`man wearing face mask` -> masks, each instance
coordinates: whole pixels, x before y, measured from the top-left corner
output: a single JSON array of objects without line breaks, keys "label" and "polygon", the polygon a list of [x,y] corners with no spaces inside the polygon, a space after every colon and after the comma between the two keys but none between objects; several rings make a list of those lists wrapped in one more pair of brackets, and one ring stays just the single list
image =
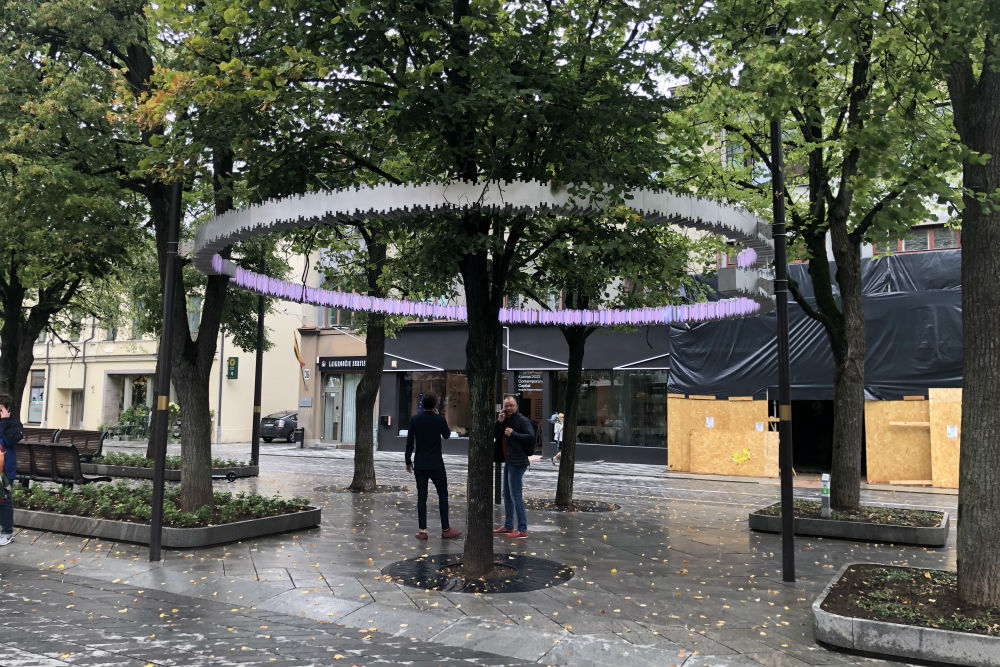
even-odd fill
[{"label": "man wearing face mask", "polygon": [[526,510],[523,498],[523,477],[529,465],[529,456],[533,454],[535,446],[535,432],[530,420],[519,412],[516,398],[508,395],[503,402],[503,409],[498,415],[494,430],[495,440],[495,460],[505,462],[503,473],[503,493],[505,513],[504,527],[492,531],[496,534],[515,539],[528,538]]}]

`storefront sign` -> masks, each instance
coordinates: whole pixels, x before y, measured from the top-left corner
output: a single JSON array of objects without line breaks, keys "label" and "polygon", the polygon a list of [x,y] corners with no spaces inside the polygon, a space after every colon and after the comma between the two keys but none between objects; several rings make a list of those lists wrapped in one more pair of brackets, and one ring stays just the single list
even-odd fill
[{"label": "storefront sign", "polygon": [[543,388],[542,372],[519,372],[517,376],[517,388],[519,392],[542,390]]},{"label": "storefront sign", "polygon": [[319,368],[321,371],[342,370],[363,370],[365,366],[365,357],[361,356],[357,357],[319,357]]}]

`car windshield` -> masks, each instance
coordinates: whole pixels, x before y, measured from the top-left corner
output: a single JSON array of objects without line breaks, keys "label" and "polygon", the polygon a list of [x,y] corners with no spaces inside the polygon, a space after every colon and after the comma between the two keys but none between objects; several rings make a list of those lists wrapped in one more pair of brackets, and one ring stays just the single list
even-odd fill
[{"label": "car windshield", "polygon": [[283,418],[290,416],[294,414],[290,411],[281,411],[283,412],[274,413],[266,416],[266,418],[278,419]]}]

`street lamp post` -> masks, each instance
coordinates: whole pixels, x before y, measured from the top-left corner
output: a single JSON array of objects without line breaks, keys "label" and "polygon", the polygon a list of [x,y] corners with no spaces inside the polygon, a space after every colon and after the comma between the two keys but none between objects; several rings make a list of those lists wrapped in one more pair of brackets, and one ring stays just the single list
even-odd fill
[{"label": "street lamp post", "polygon": [[173,182],[171,193],[171,202],[166,239],[163,293],[163,316],[159,352],[156,394],[155,444],[153,470],[153,489],[151,513],[149,552],[149,562],[161,560],[161,547],[164,491],[164,475],[168,428],[168,408],[171,376],[174,303],[179,229],[182,215],[182,191],[180,180]]},{"label": "street lamp post", "polygon": [[[261,294],[258,298],[257,311],[257,332],[254,395],[251,452],[251,465],[258,465],[261,413],[264,331],[265,297]],[[264,274],[264,259],[260,261],[260,272]]]},{"label": "street lamp post", "polygon": [[[793,481],[789,351],[788,312],[788,281],[787,274],[784,171],[783,162],[782,129],[779,112],[774,112],[770,125],[770,140],[773,220],[772,230],[775,252],[774,294],[776,299],[777,331],[779,446],[779,460],[782,518],[782,581],[795,582]],[[777,37],[777,25],[767,27],[766,34],[770,37]]]}]

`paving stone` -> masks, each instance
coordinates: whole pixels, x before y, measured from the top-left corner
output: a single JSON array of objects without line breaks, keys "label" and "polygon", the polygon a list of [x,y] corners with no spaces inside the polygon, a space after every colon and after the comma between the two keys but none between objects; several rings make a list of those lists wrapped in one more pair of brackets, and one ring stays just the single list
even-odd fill
[{"label": "paving stone", "polygon": [[[526,661],[571,665],[709,664],[713,667],[761,667],[765,665],[893,665],[832,651],[812,641],[810,605],[839,565],[850,560],[955,567],[954,530],[945,548],[926,549],[809,538],[796,538],[796,584],[782,582],[780,536],[760,535],[746,530],[747,511],[778,500],[778,486],[771,480],[722,480],[664,472],[664,466],[579,463],[575,487],[577,499],[619,503],[622,509],[607,513],[529,511],[530,539],[521,542],[497,541],[495,550],[574,565],[574,576],[568,583],[533,592],[482,595],[431,592],[398,586],[380,578],[384,566],[425,553],[462,554],[463,541],[413,540],[415,492],[397,453],[375,452],[379,484],[405,486],[407,491],[366,496],[339,491],[353,475],[352,452],[271,446],[262,449],[262,477],[238,481],[226,490],[306,495],[323,508],[323,525],[316,529],[198,550],[165,550],[161,562],[149,563],[145,546],[19,529],[15,542],[0,551],[0,605],[4,612],[2,665],[65,665],[62,654],[97,656],[110,664],[269,665],[330,665],[332,650],[359,664],[520,664]],[[865,490],[861,499],[955,510],[956,496]],[[465,530],[465,457],[448,457],[453,525]],[[535,465],[526,480],[528,498],[553,498],[557,471]],[[224,445],[214,455],[244,458],[249,447]],[[494,518],[502,522],[502,509],[494,507]]]}]

